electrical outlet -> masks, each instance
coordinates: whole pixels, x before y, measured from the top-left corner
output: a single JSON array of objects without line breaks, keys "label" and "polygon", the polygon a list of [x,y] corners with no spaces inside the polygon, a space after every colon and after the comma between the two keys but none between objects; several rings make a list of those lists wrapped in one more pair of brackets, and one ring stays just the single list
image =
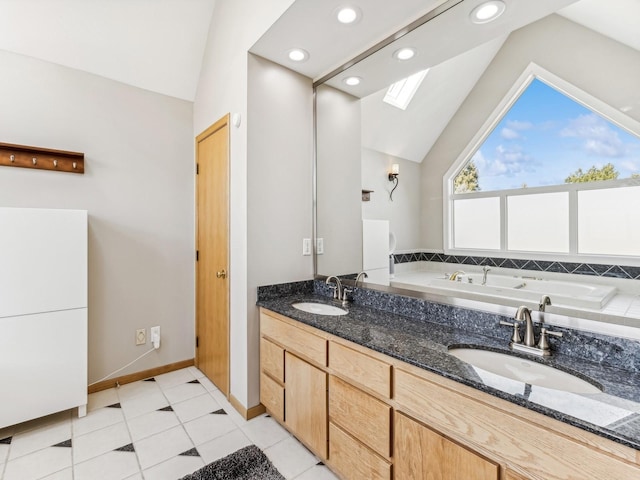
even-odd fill
[{"label": "electrical outlet", "polygon": [[137,345],[144,345],[146,342],[146,329],[137,329],[135,333],[136,346]]},{"label": "electrical outlet", "polygon": [[303,238],[303,243],[302,254],[303,256],[307,256],[311,255],[311,239],[309,238]]},{"label": "electrical outlet", "polygon": [[324,239],[322,238],[317,238],[316,241],[316,252],[319,256],[320,255],[324,254]]},{"label": "electrical outlet", "polygon": [[154,326],[156,327],[151,327],[150,332],[151,341],[155,349],[158,349],[160,346],[160,326]]}]

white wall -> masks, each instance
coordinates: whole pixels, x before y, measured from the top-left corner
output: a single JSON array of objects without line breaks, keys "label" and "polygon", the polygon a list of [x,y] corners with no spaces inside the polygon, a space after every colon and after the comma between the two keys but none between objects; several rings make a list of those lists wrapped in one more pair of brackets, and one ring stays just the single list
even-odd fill
[{"label": "white wall", "polygon": [[[362,152],[362,189],[375,190],[370,195],[371,201],[362,203],[362,219],[389,220],[389,230],[396,235],[396,251],[421,249],[420,238],[420,227],[419,222],[421,205],[420,172],[420,164],[363,147]],[[393,193],[393,201],[389,195],[394,186],[394,182],[389,181],[388,177],[392,164],[399,164],[400,172],[398,179],[398,186]]]},{"label": "white wall", "polygon": [[317,273],[324,275],[333,275],[354,274],[362,270],[362,223],[361,190],[362,181],[361,170],[361,111],[359,99],[327,85],[322,85],[316,89],[317,133],[317,236],[324,239],[324,254],[317,257]]},{"label": "white wall", "polygon": [[302,256],[302,239],[311,237],[312,226],[312,193],[313,99],[312,80],[259,57],[249,55],[248,107],[248,216],[248,316],[248,401],[251,406],[259,404],[259,312],[255,307],[258,286],[310,279],[313,275],[312,256]]},{"label": "white wall", "polygon": [[[162,347],[126,370],[124,374],[192,358],[194,354],[194,206],[192,103],[153,93],[90,74],[7,52],[0,52],[1,142],[85,152],[85,174],[81,175],[16,168],[0,167],[0,206],[86,209],[89,213],[89,380],[94,381],[128,363],[148,349],[150,344],[136,348],[134,340],[135,329],[161,325]],[[47,238],[42,238],[42,248],[47,248]]]},{"label": "white wall", "polygon": [[249,408],[249,356],[256,352],[249,352],[248,308],[255,308],[248,293],[247,247],[247,84],[248,75],[247,52],[259,38],[293,2],[293,0],[217,0],[214,11],[194,106],[194,137],[227,113],[241,113],[243,122],[239,128],[232,127],[230,131],[230,204],[230,286],[231,290],[230,309],[231,322],[230,337],[231,376],[230,381],[230,393],[245,406]]},{"label": "white wall", "polygon": [[640,76],[640,55],[637,51],[556,15],[551,15],[511,34],[503,46],[428,154],[422,164],[422,186],[424,207],[422,213],[422,230],[423,246],[428,249],[443,250],[443,200],[442,178],[531,61],[612,106],[621,106],[620,99],[628,97],[627,92],[638,90],[637,80]]}]

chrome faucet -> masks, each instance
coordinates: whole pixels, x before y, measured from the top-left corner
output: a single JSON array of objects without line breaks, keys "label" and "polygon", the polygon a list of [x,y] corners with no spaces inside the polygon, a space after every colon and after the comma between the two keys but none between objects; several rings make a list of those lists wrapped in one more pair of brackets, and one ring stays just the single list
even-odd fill
[{"label": "chrome faucet", "polygon": [[[563,337],[562,333],[558,332],[550,331],[546,328],[541,328],[538,342],[536,344],[534,327],[531,315],[531,311],[525,306],[520,306],[515,315],[515,322],[510,322],[500,321],[501,325],[513,327],[513,332],[509,346],[511,349],[540,356],[550,356],[551,352],[548,340],[548,335],[552,335],[558,337]],[[524,339],[521,339],[519,325],[520,321],[525,323],[525,332]]]},{"label": "chrome faucet", "polygon": [[331,287],[333,290],[333,298],[336,299],[342,299],[342,285],[340,279],[336,276],[329,276],[326,280],[326,285],[330,285],[330,281],[332,278],[336,280],[335,281],[336,285]]},{"label": "chrome faucet", "polygon": [[545,307],[548,306],[552,305],[550,297],[547,295],[543,295],[540,300],[539,305],[539,311],[541,312],[545,312]]},{"label": "chrome faucet", "polygon": [[[356,276],[355,285],[353,286],[357,287],[358,283],[358,281],[360,281],[362,277],[364,278],[368,278],[368,274],[366,272],[362,271],[363,272],[358,273],[357,278]],[[364,284],[364,281],[361,282]]]},{"label": "chrome faucet", "polygon": [[490,267],[485,265],[482,269],[483,270],[482,285],[486,285],[487,280],[487,276],[488,272],[492,269]]},{"label": "chrome faucet", "polygon": [[455,271],[454,273],[449,276],[449,280],[454,281],[461,275],[465,275],[467,274],[463,271]]}]

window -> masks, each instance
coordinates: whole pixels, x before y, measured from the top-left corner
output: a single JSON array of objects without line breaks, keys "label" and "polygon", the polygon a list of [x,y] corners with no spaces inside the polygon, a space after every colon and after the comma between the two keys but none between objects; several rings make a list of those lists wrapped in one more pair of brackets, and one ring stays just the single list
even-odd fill
[{"label": "window", "polygon": [[[640,257],[640,213],[636,207],[640,202],[640,139],[630,132],[637,127],[631,119],[622,123],[620,113],[573,86],[532,64],[493,118],[487,121],[485,132],[480,132],[470,147],[444,178],[449,200],[445,207],[445,219],[449,224],[445,238],[448,253],[487,253],[532,254],[572,257],[588,256],[605,257],[617,256]],[[617,119],[615,123],[604,116]]]}]

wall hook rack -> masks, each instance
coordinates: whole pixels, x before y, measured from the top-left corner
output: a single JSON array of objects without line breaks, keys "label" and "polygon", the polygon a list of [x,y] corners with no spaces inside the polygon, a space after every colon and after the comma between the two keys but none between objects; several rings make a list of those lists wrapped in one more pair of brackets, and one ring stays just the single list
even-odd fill
[{"label": "wall hook rack", "polygon": [[35,147],[0,143],[0,166],[5,166],[57,171],[84,174],[84,153],[57,150]]}]

